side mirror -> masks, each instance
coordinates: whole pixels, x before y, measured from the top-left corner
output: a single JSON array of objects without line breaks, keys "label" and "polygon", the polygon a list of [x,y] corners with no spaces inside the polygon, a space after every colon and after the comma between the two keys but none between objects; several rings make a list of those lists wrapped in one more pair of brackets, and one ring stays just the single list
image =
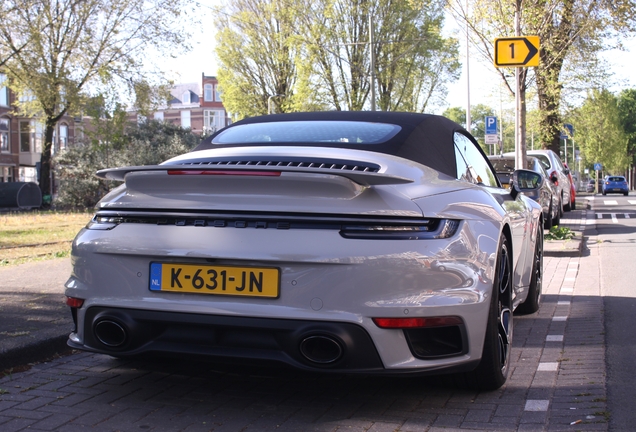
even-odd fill
[{"label": "side mirror", "polygon": [[511,193],[515,199],[519,193],[532,193],[538,191],[541,187],[544,181],[542,175],[533,171],[520,169],[513,172],[511,178]]},{"label": "side mirror", "polygon": [[569,168],[564,168],[564,172],[566,175],[570,174],[570,172]]}]

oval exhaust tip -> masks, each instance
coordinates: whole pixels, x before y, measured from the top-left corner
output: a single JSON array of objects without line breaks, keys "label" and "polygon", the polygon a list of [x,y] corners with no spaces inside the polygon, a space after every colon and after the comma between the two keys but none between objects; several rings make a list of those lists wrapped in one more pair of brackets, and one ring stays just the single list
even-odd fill
[{"label": "oval exhaust tip", "polygon": [[323,335],[315,335],[304,338],[300,344],[300,352],[309,361],[320,364],[328,364],[333,363],[340,359],[343,354],[343,350],[339,342],[332,337]]},{"label": "oval exhaust tip", "polygon": [[127,337],[127,333],[123,326],[116,322],[111,320],[101,320],[94,325],[94,332],[97,339],[103,344],[110,347],[117,347],[123,345],[125,342]]}]

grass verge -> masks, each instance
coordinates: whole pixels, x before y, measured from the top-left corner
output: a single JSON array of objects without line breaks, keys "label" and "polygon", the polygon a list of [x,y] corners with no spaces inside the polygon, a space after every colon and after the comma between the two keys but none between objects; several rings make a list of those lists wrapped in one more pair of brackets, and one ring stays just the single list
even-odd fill
[{"label": "grass verge", "polygon": [[38,212],[25,212],[0,214],[0,266],[15,265],[32,261],[65,257],[69,256],[72,241],[81,228],[85,226],[93,214],[86,212]]}]

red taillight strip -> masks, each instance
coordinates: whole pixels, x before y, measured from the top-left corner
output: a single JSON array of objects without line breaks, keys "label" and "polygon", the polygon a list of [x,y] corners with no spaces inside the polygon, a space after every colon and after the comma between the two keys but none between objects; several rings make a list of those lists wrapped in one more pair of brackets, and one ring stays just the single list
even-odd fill
[{"label": "red taillight strip", "polygon": [[463,324],[462,318],[451,316],[449,317],[412,318],[372,318],[373,322],[380,328],[391,329],[418,328],[429,327],[437,327],[459,325]]},{"label": "red taillight strip", "polygon": [[[550,174],[550,178],[555,177],[558,179],[558,176],[556,171],[554,171]],[[553,182],[555,183],[554,184],[558,186],[558,180],[557,180]]]},{"label": "red taillight strip", "polygon": [[229,170],[167,170],[168,175],[224,175],[247,176],[280,176],[282,172],[278,171],[251,171]]},{"label": "red taillight strip", "polygon": [[66,300],[66,305],[71,307],[74,308],[81,308],[84,302],[84,299],[77,298],[71,297],[67,297]]}]

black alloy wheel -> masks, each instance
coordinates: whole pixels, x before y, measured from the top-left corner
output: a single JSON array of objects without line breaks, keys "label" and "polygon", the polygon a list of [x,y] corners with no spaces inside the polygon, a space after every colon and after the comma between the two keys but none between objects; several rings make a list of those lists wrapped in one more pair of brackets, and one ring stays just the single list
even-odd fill
[{"label": "black alloy wheel", "polygon": [[501,256],[500,266],[498,274],[498,294],[497,303],[498,319],[497,323],[498,331],[498,345],[500,357],[500,361],[499,366],[504,377],[507,376],[507,372],[512,344],[512,274],[509,255],[507,245],[505,241],[500,252]]},{"label": "black alloy wheel", "polygon": [[506,381],[508,376],[513,333],[512,292],[513,287],[512,264],[512,258],[509,250],[508,239],[502,235],[498,254],[488,319],[482,357],[480,362],[476,369],[457,378],[457,383],[464,388],[489,391],[499,389]]}]

